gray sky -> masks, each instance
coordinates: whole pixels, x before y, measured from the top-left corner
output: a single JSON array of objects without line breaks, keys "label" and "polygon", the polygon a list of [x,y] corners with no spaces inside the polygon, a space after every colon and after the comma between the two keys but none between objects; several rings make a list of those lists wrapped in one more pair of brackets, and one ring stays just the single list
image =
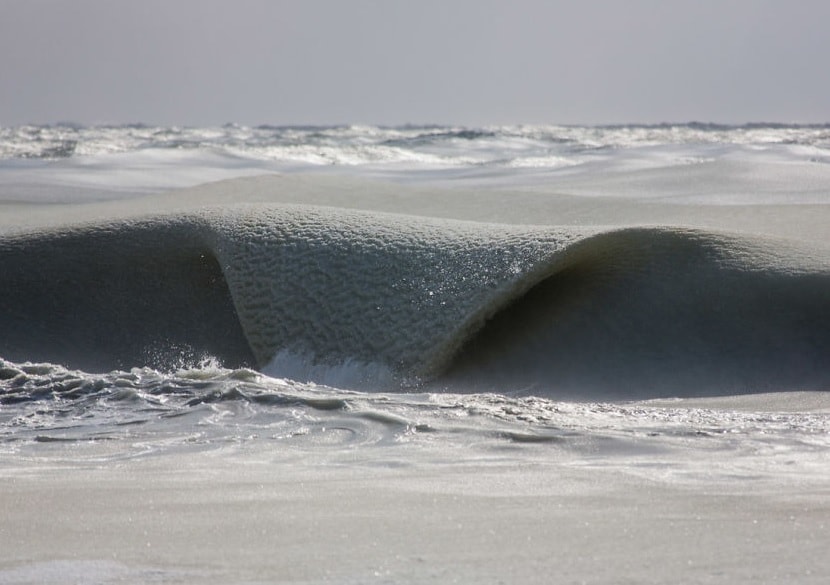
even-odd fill
[{"label": "gray sky", "polygon": [[137,0],[0,0],[0,125],[38,122],[210,124],[451,123],[470,125],[513,123],[614,123],[700,120],[733,123],[751,121],[830,122],[830,31],[830,3],[826,0]]}]

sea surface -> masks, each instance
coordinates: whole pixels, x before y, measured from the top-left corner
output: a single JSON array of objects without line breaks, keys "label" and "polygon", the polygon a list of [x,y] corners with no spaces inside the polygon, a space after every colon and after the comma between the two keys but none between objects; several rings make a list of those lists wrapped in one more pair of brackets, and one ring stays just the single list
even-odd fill
[{"label": "sea surface", "polygon": [[[192,453],[266,453],[286,467],[308,458],[331,465],[440,470],[472,461],[481,466],[554,461],[582,469],[599,467],[665,484],[734,491],[749,481],[755,490],[826,489],[830,471],[830,126],[771,124],[735,126],[693,123],[647,126],[373,127],[190,127],[39,125],[0,128],[0,473],[14,474],[30,465],[104,465]],[[46,578],[45,573],[3,574],[0,583]]]}]

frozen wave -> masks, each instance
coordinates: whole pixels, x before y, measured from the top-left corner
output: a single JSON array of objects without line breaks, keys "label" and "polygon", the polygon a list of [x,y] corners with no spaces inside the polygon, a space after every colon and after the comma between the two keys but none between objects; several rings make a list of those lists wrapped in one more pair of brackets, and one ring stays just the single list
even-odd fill
[{"label": "frozen wave", "polygon": [[544,396],[636,398],[818,389],[828,388],[830,268],[826,243],[668,226],[631,227],[503,225],[296,205],[248,204],[18,233],[0,239],[5,291],[0,302],[5,326],[0,334],[0,354],[15,361],[43,360],[96,370],[160,364],[155,360],[185,348],[192,356],[214,355],[230,366],[269,367],[269,374],[332,383],[331,372],[352,370],[352,384],[402,388],[429,384],[455,391],[521,392]]}]

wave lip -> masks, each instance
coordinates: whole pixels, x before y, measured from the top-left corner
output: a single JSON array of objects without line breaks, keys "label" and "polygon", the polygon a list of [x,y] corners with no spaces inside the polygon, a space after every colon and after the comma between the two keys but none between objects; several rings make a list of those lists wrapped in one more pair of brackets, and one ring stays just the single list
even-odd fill
[{"label": "wave lip", "polygon": [[828,250],[805,243],[670,227],[608,228],[495,225],[306,206],[257,204],[207,208],[199,211],[0,237],[0,264],[6,277],[0,303],[0,355],[15,361],[50,361],[98,371],[142,365],[172,368],[214,357],[228,367],[256,365],[272,375],[359,388],[412,386],[577,397],[602,396],[634,398],[830,388],[830,266]]}]

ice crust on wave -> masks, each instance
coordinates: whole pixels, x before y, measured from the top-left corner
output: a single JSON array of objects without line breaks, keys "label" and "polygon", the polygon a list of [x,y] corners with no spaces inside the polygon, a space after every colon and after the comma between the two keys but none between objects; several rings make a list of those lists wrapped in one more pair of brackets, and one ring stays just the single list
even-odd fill
[{"label": "ice crust on wave", "polygon": [[16,361],[45,360],[98,370],[152,364],[153,353],[190,352],[195,359],[214,354],[230,366],[255,365],[274,375],[364,387],[368,380],[386,387],[429,383],[454,389],[512,391],[549,395],[566,391],[642,397],[828,388],[830,377],[825,365],[830,351],[830,253],[821,245],[670,227],[617,228],[498,225],[308,206],[259,204],[215,207],[199,211],[9,235],[0,239],[0,260],[6,280],[0,307],[5,325],[0,340],[0,355]]},{"label": "ice crust on wave", "polygon": [[505,303],[533,284],[556,253],[585,234],[582,230],[515,226],[511,227],[322,208],[295,206],[269,207],[251,206],[238,209],[233,215],[207,213],[215,249],[251,347],[260,364],[268,363],[279,352],[287,349],[331,365],[352,362],[383,365],[395,371],[399,377],[412,382],[433,377],[444,368],[466,339]]}]

